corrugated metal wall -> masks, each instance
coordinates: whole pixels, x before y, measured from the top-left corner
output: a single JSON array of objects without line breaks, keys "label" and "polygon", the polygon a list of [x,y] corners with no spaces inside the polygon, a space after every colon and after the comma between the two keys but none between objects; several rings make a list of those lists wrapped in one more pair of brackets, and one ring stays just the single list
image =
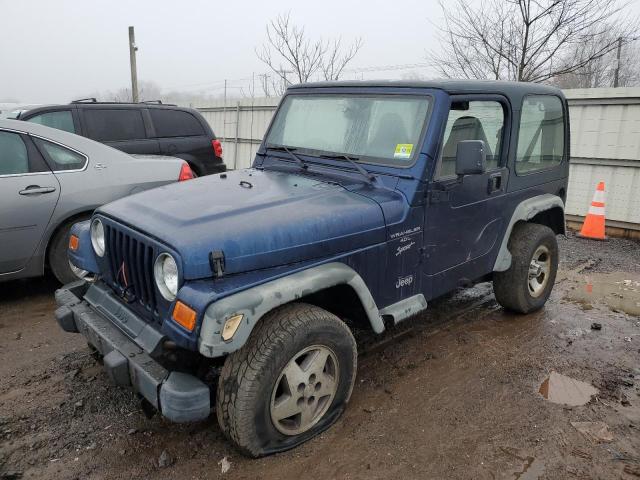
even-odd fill
[{"label": "corrugated metal wall", "polygon": [[606,197],[606,214],[609,224],[629,228],[640,229],[640,88],[618,88],[616,89],[593,89],[567,90],[565,94],[569,100],[571,125],[571,162],[570,177],[566,210],[569,215],[585,216],[598,181],[605,181]]},{"label": "corrugated metal wall", "polygon": [[252,164],[255,153],[267,128],[280,99],[276,98],[251,98],[238,101],[230,101],[225,105],[223,101],[207,107],[198,108],[223,144],[225,162],[230,169],[247,168]]},{"label": "corrugated metal wall", "polygon": [[[640,230],[640,88],[618,88],[614,89],[585,89],[564,91],[570,103],[571,129],[571,160],[570,177],[566,210],[568,215],[585,216],[597,182],[605,181],[607,194],[606,208],[608,224]],[[257,148],[277,106],[279,98],[250,98],[237,101],[219,102],[206,107],[199,108],[223,143],[225,161],[229,168],[245,168],[251,165]]]}]

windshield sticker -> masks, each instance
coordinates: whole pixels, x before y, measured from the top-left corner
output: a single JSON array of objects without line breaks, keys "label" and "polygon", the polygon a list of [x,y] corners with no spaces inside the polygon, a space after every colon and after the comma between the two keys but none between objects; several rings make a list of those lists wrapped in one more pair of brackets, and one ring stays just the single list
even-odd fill
[{"label": "windshield sticker", "polygon": [[413,144],[397,144],[395,148],[394,158],[407,159],[409,159],[411,156],[413,148]]}]

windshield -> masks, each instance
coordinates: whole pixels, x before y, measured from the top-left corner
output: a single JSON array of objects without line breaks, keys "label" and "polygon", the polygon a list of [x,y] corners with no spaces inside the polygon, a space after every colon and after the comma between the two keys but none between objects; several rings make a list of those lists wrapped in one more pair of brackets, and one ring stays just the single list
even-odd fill
[{"label": "windshield", "polygon": [[288,95],[278,112],[266,139],[267,146],[285,146],[307,151],[311,154],[323,154],[349,155],[363,160],[368,158],[375,162],[406,166],[410,164],[418,153],[421,134],[426,121],[430,101],[428,97],[419,96],[326,95]]}]

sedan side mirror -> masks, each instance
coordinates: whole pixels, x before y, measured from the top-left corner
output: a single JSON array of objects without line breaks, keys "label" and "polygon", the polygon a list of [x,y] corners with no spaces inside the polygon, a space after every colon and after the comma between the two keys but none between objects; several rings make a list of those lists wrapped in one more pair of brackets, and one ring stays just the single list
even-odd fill
[{"label": "sedan side mirror", "polygon": [[456,174],[459,176],[465,175],[482,174],[486,172],[486,152],[484,140],[464,140],[459,142],[458,141],[456,155]]}]

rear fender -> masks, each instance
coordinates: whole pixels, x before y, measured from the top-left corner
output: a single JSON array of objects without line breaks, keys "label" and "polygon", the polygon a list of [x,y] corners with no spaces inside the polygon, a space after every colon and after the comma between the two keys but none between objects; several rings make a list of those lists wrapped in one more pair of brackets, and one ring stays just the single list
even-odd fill
[{"label": "rear fender", "polygon": [[[520,221],[529,221],[541,213],[550,210],[559,208],[562,212],[563,218],[564,216],[564,204],[562,200],[559,196],[551,194],[546,194],[530,198],[520,203],[515,210],[512,216],[504,235],[498,256],[495,262],[493,271],[505,271],[509,269],[511,265],[512,257],[508,249],[508,241],[516,223]],[[561,223],[564,225],[564,217]]]}]

